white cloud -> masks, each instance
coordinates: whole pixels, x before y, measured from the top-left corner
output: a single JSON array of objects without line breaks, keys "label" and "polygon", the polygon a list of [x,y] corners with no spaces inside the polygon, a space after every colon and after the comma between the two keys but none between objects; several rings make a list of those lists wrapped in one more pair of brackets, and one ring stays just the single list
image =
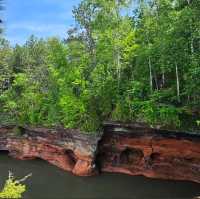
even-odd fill
[{"label": "white cloud", "polygon": [[14,31],[15,30],[24,30],[28,31],[41,33],[48,32],[60,32],[67,29],[67,26],[62,24],[40,24],[32,22],[23,22],[19,23],[14,23],[9,25],[9,29]]},{"label": "white cloud", "polygon": [[[6,38],[10,41],[12,45],[15,45],[16,43],[21,44],[25,43],[25,42],[29,37],[32,34],[40,38],[46,38],[54,36],[58,37],[63,38],[66,34],[68,27],[64,25],[60,24],[46,24],[48,25],[42,24],[30,23],[26,22],[28,23],[20,23],[10,24],[9,31],[7,34],[5,31]],[[19,32],[16,34],[14,33]]]}]

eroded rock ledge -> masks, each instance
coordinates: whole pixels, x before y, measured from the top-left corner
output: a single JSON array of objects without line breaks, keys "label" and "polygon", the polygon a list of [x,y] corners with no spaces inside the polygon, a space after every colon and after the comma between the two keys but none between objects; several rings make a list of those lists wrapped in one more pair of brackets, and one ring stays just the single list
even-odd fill
[{"label": "eroded rock ledge", "polygon": [[23,160],[27,160],[39,158],[45,160],[54,165],[55,165],[64,170],[69,171],[76,175],[83,176],[88,176],[92,175],[97,174],[97,170],[95,164],[95,159],[97,148],[98,137],[85,135],[77,130],[69,129],[57,129],[35,128],[9,127],[0,127],[0,150],[4,150],[9,151],[9,155],[15,158]]},{"label": "eroded rock ledge", "polygon": [[132,175],[143,175],[148,177],[155,178],[178,180],[186,180],[200,183],[200,135],[187,133],[158,130],[135,124],[109,123],[105,123],[104,128],[104,132],[102,136],[91,136],[83,134],[77,130],[67,129],[26,128],[13,127],[0,127],[0,150],[7,150],[11,156],[21,160],[40,158],[45,160],[52,164],[57,166],[76,175],[83,176],[89,176],[98,174],[100,172],[113,172],[124,173]]},{"label": "eroded rock ledge", "polygon": [[99,161],[101,165],[101,170],[108,172],[118,172],[133,175],[143,175],[147,177],[164,179],[179,180],[186,180],[200,183],[200,135],[180,132],[176,132],[152,129],[135,125],[128,124],[106,123],[103,136],[99,144]]}]

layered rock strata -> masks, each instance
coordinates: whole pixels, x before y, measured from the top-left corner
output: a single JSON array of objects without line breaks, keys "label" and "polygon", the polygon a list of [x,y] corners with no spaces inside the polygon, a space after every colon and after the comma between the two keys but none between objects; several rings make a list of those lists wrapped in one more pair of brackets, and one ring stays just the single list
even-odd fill
[{"label": "layered rock strata", "polygon": [[149,128],[143,125],[135,124],[113,123],[105,123],[102,136],[91,136],[84,134],[77,130],[69,129],[26,128],[10,126],[0,128],[0,151],[8,151],[11,156],[22,160],[39,158],[45,160],[54,165],[64,170],[69,171],[78,176],[87,176],[96,175],[100,172],[110,172],[123,173],[131,175],[143,175],[147,177],[153,178],[177,180],[186,180],[200,183],[200,135],[192,133],[188,133],[160,130]]},{"label": "layered rock strata", "polygon": [[101,170],[105,172],[115,172],[124,173],[132,175],[143,175],[147,177],[153,178],[177,180],[186,180],[200,183],[200,135],[192,133],[177,132],[153,129],[134,124],[105,123],[104,128],[104,133],[99,145],[99,150],[98,157]]},{"label": "layered rock strata", "polygon": [[54,165],[55,165],[64,170],[69,171],[76,175],[83,176],[88,176],[96,174],[98,170],[95,167],[95,159],[97,148],[98,137],[93,136],[89,136],[81,133],[77,130],[69,129],[56,129],[36,128],[2,127],[0,130],[0,150],[9,151],[9,155],[15,158],[23,160],[27,160],[39,158],[45,160]]}]

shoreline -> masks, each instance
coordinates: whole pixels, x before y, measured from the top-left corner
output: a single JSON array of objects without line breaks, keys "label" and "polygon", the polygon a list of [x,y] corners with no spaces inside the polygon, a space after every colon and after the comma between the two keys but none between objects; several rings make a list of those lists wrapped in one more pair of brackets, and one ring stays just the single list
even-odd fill
[{"label": "shoreline", "polygon": [[123,173],[131,175],[142,175],[150,178],[154,178],[170,180],[185,180],[200,183],[200,135],[173,131],[160,130],[134,124],[128,124],[113,122],[108,122],[104,124],[103,136],[87,135],[75,129],[56,129],[9,126],[0,127],[0,151],[8,151],[10,156],[18,159],[25,160],[40,158],[64,170],[72,173],[78,176],[91,176],[100,174],[102,172]]}]

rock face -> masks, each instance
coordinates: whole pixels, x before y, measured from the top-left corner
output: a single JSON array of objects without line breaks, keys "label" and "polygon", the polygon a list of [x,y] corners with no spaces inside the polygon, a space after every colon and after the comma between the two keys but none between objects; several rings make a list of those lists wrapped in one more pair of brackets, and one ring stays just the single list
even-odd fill
[{"label": "rock face", "polygon": [[164,179],[179,180],[186,180],[200,183],[200,135],[177,132],[173,132],[148,128],[135,125],[127,124],[107,123],[104,127],[104,134],[99,144],[99,149],[98,160],[101,170],[105,172],[115,172],[124,173],[132,175],[143,175],[147,177]]},{"label": "rock face", "polygon": [[87,176],[96,175],[100,172],[113,172],[124,173],[132,175],[143,175],[148,177],[155,178],[178,180],[186,180],[200,183],[200,135],[177,132],[158,130],[135,124],[105,123],[103,137],[94,136],[90,136],[83,134],[77,130],[67,129],[26,128],[6,127],[0,127],[0,150],[7,150],[11,156],[22,160],[40,158],[67,171],[69,171],[76,175],[83,176]]},{"label": "rock face", "polygon": [[[97,170],[94,163],[96,154],[96,150],[98,139],[99,138],[81,134],[78,130],[62,129],[54,130],[56,129],[33,128],[35,129],[27,128],[18,128],[4,127],[0,129],[0,150],[4,150],[9,151],[9,155],[15,158],[23,160],[39,158],[47,161],[52,164],[57,166],[62,169],[73,173],[80,176],[90,176],[96,174]],[[16,135],[16,131],[19,135]]]}]

